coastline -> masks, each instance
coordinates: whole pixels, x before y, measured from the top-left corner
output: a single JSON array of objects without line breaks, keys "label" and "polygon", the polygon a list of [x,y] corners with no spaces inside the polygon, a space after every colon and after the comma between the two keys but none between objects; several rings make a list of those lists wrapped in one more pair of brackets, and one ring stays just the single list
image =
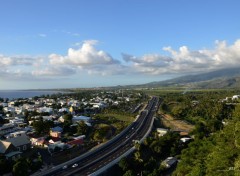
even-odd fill
[{"label": "coastline", "polygon": [[47,89],[43,90],[39,90],[41,89],[37,90],[36,89],[34,90],[0,90],[0,98],[4,98],[5,99],[7,98],[11,100],[11,99],[26,98],[31,98],[37,96],[49,95],[61,93],[65,93],[65,91],[61,90],[45,90]]}]

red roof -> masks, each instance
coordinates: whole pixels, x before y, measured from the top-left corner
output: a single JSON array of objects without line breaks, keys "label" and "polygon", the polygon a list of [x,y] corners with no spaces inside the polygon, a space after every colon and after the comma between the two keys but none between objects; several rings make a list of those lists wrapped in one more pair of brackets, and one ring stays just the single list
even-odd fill
[{"label": "red roof", "polygon": [[67,142],[67,144],[72,145],[78,145],[83,144],[83,139],[76,139],[78,140],[74,140]]}]

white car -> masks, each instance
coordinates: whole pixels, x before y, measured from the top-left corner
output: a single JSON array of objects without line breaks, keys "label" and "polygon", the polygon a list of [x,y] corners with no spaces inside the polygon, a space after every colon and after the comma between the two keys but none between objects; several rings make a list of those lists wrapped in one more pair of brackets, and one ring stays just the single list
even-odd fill
[{"label": "white car", "polygon": [[67,167],[69,166],[65,165],[61,168],[63,169],[67,169]]},{"label": "white car", "polygon": [[79,165],[76,163],[71,166],[74,168],[78,166]]}]

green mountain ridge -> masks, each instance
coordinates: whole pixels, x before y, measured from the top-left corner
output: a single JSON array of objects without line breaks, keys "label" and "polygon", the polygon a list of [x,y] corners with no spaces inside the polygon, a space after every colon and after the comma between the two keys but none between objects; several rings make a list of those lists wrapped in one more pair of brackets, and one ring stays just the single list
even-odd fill
[{"label": "green mountain ridge", "polygon": [[154,88],[161,87],[180,87],[201,88],[206,89],[210,88],[214,89],[215,88],[240,88],[240,68],[227,68],[229,69],[224,69],[211,72],[193,75],[182,76],[177,78],[172,79],[163,81],[153,82],[145,84],[138,86],[146,87],[150,87]]}]

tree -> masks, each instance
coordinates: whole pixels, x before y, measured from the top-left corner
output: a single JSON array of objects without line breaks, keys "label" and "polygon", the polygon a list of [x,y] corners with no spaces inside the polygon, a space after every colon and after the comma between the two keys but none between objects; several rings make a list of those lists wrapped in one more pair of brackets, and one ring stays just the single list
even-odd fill
[{"label": "tree", "polygon": [[157,167],[157,163],[155,159],[151,156],[149,160],[147,160],[149,161],[144,164],[144,169],[146,169],[150,171],[155,168]]},{"label": "tree", "polygon": [[72,121],[72,117],[73,118],[72,114],[65,114],[64,116],[63,114],[64,123],[70,123],[71,125]]},{"label": "tree", "polygon": [[81,121],[77,123],[77,132],[80,136],[80,134],[85,134],[85,136],[88,130],[88,127],[86,123],[85,122],[81,120]]},{"label": "tree", "polygon": [[129,165],[126,157],[123,157],[119,162],[118,164],[120,168],[122,168],[123,171],[126,171],[129,167]]},{"label": "tree", "polygon": [[134,144],[135,149],[139,151],[141,147],[141,144],[140,143],[136,141]]},{"label": "tree", "polygon": [[132,170],[128,170],[123,176],[135,176],[133,171]]},{"label": "tree", "polygon": [[13,174],[17,176],[21,175],[22,176],[27,176],[29,175],[28,172],[29,167],[27,163],[26,159],[19,159],[13,166]]},{"label": "tree", "polygon": [[41,117],[39,121],[35,121],[33,124],[33,128],[34,128],[37,134],[45,134],[49,133],[51,127],[53,127],[54,123],[53,121],[43,121],[43,120]]},{"label": "tree", "polygon": [[144,162],[143,161],[143,159],[141,157],[141,153],[138,151],[134,153],[134,156],[135,160],[139,162],[140,163]]}]

